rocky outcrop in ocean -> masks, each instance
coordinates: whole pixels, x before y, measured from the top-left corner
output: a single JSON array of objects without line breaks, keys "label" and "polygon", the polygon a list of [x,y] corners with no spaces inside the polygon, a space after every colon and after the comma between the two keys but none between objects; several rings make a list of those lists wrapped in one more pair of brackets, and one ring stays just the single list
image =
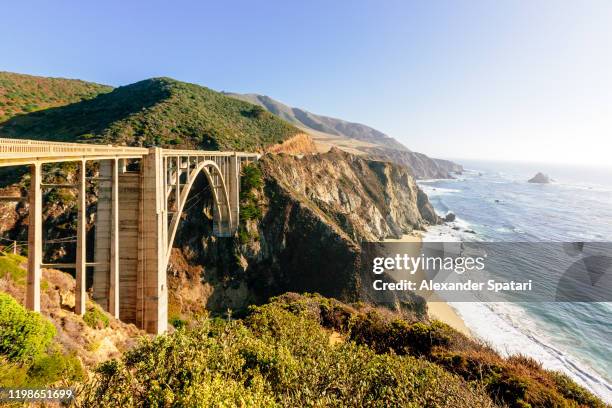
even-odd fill
[{"label": "rocky outcrop in ocean", "polygon": [[541,172],[538,172],[535,176],[528,180],[529,183],[533,183],[546,184],[551,182],[553,180],[549,178],[549,176]]}]

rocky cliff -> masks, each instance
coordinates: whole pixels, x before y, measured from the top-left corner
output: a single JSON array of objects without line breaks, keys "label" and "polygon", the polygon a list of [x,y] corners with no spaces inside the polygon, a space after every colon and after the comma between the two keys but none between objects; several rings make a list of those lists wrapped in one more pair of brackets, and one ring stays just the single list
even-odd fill
[{"label": "rocky cliff", "polygon": [[[170,288],[173,293],[185,292],[172,301],[174,314],[181,315],[197,309],[193,301],[202,296],[201,304],[214,311],[221,312],[231,308],[235,310],[244,309],[248,304],[264,302],[271,296],[289,291],[315,292],[345,300],[367,300],[367,291],[361,278],[361,242],[397,237],[439,221],[425,194],[419,189],[408,169],[388,162],[369,160],[334,149],[328,153],[300,157],[283,154],[267,154],[258,163],[262,183],[256,187],[243,189],[242,222],[238,236],[231,239],[211,237],[209,198],[204,199],[188,213],[180,229],[172,258]],[[259,215],[252,216],[254,205]]]}]

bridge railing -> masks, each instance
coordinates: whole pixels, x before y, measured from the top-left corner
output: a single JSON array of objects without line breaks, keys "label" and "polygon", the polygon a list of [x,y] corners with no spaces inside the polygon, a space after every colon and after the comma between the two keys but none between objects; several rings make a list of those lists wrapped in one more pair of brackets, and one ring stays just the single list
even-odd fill
[{"label": "bridge railing", "polygon": [[163,149],[162,154],[165,157],[202,157],[206,156],[221,157],[229,157],[235,155],[242,158],[254,158],[256,159],[260,157],[260,154],[256,153],[243,152],[227,151],[218,151],[196,150],[189,150],[167,149]]},{"label": "bridge railing", "polygon": [[66,161],[85,159],[122,158],[141,158],[148,154],[148,149],[144,148],[106,145],[101,145],[74,143],[54,142],[35,140],[28,140],[4,138],[0,138],[0,166],[4,166],[30,164],[36,162],[43,162]]}]

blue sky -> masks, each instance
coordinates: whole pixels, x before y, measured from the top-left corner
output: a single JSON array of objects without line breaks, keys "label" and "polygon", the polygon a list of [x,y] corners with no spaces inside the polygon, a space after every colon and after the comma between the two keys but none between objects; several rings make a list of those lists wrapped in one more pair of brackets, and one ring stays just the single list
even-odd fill
[{"label": "blue sky", "polygon": [[260,93],[314,112],[368,124],[393,136],[411,148],[437,157],[472,158],[607,164],[612,142],[612,2],[608,1],[406,1],[172,1],[108,1],[100,2],[56,1],[11,1],[3,3],[0,30],[0,69],[38,75],[78,78],[117,86],[155,76],[168,76],[205,85],[217,90]]}]

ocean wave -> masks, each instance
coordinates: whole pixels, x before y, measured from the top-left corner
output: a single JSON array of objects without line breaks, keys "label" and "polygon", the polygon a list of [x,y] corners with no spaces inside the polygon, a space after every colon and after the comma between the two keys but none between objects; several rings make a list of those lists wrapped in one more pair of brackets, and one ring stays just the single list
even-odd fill
[{"label": "ocean wave", "polygon": [[526,311],[516,304],[506,303],[454,302],[448,302],[463,320],[474,336],[489,344],[503,355],[521,354],[534,358],[543,364],[545,368],[563,372],[608,402],[612,402],[612,385],[604,378],[588,366],[554,344],[554,340],[532,319]]},{"label": "ocean wave", "polygon": [[[541,362],[545,368],[564,372],[576,381],[608,402],[612,402],[612,385],[585,362],[579,360],[568,352],[562,349],[548,333],[540,324],[530,316],[528,312],[517,304],[507,303],[484,303],[475,298],[475,302],[449,302],[475,336],[489,344],[503,355],[521,354],[529,356]],[[472,224],[460,218],[456,218],[454,222],[430,227],[423,236],[423,242],[457,242],[478,240],[482,239],[464,231],[471,229]]]},{"label": "ocean wave", "polygon": [[456,189],[446,188],[437,187],[425,186],[421,186],[421,188],[429,197],[436,196],[446,195],[450,194],[459,193],[463,190]]}]

